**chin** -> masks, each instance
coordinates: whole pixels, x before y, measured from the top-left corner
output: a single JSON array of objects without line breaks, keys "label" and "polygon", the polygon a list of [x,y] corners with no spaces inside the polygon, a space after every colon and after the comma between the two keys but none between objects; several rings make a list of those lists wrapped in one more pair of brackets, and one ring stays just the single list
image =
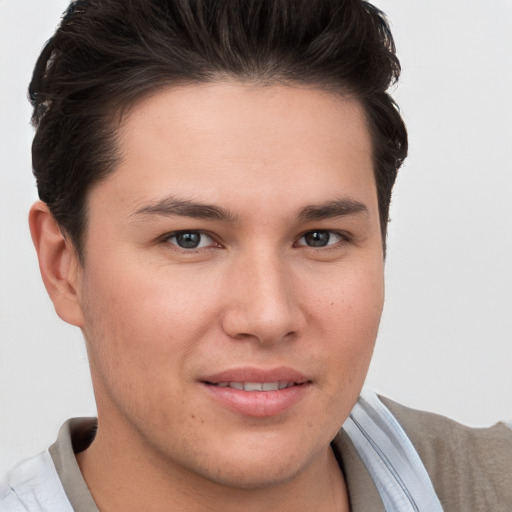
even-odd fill
[{"label": "chin", "polygon": [[209,480],[224,487],[242,490],[256,490],[279,486],[293,479],[304,470],[304,462],[298,459],[285,461],[271,457],[271,460],[263,461],[260,457],[257,462],[249,459],[241,460],[226,461],[221,466],[209,467],[206,475],[203,475]]},{"label": "chin", "polygon": [[[188,459],[189,463],[194,461],[194,467],[189,466],[189,469],[212,483],[234,489],[245,490],[255,490],[279,486],[295,478],[321,458],[320,455],[325,453],[325,449],[318,446],[312,446],[310,437],[309,443],[301,435],[294,439],[292,431],[287,435],[274,433],[270,435],[259,432],[255,437],[244,435],[237,439],[236,435],[226,436],[221,445],[217,445],[218,449],[209,450]],[[212,442],[209,447],[213,448],[218,443]],[[330,446],[328,442],[320,446]]]}]

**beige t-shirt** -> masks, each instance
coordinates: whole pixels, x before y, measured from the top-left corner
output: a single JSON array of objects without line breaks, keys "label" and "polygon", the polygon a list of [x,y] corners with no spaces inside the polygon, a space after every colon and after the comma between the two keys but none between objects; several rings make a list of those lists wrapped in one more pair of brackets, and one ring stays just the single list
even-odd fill
[{"label": "beige t-shirt", "polygon": [[[385,398],[380,399],[397,419],[409,437],[425,466],[445,512],[512,512],[512,430],[502,423],[486,429],[477,429],[466,427],[441,416],[409,409]],[[49,450],[69,501],[76,512],[99,512],[79,469],[74,453],[85,450],[94,438],[97,421],[93,418],[79,418],[70,420],[63,425],[56,442]],[[342,429],[331,444],[346,479],[352,512],[385,512],[384,506],[374,482],[346,433]]]},{"label": "beige t-shirt", "polygon": [[428,473],[445,512],[512,512],[512,429],[503,423],[499,423],[489,428],[470,428],[439,415],[413,410],[400,405],[386,398],[380,397],[384,403],[402,426],[418,453]]}]

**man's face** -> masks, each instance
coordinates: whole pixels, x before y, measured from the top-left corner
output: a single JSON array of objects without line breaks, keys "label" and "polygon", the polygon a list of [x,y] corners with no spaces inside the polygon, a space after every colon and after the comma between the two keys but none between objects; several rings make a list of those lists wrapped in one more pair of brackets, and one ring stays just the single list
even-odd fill
[{"label": "man's face", "polygon": [[93,188],[89,195],[85,261],[77,276],[77,287],[98,407],[100,431],[114,444],[123,443],[141,460],[149,458],[173,468],[230,486],[256,487],[285,481],[313,466],[329,449],[329,444],[357,399],[367,371],[378,328],[383,299],[383,257],[369,133],[359,103],[330,93],[306,88],[219,82],[166,89],[136,104],[123,120],[119,140],[121,162],[113,174]]}]

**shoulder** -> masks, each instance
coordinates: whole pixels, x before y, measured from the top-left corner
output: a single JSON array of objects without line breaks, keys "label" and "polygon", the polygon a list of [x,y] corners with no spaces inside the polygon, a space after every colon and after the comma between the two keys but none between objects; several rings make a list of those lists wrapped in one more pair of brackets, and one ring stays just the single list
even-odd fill
[{"label": "shoulder", "polygon": [[446,511],[479,510],[508,511],[512,510],[512,429],[501,422],[489,428],[471,428],[439,415],[410,409],[384,397],[379,397],[399,422],[417,451],[430,477],[437,494]]}]

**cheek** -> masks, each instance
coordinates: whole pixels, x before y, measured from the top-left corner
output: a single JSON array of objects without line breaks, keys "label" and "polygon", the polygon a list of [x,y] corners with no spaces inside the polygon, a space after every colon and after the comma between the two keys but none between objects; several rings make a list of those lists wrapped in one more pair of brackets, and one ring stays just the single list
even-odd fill
[{"label": "cheek", "polygon": [[372,265],[366,264],[364,260],[358,265],[349,265],[328,276],[323,276],[317,281],[322,283],[322,286],[311,286],[315,283],[304,284],[303,288],[318,321],[335,336],[357,346],[362,340],[369,340],[373,342],[379,323],[382,312],[384,297],[383,264],[379,259],[375,259]]},{"label": "cheek", "polygon": [[187,354],[193,349],[194,341],[200,339],[211,323],[211,300],[200,298],[196,283],[179,274],[171,275],[169,269],[161,268],[157,271],[123,260],[122,256],[111,256],[86,274],[83,282],[81,300],[85,321],[84,332],[91,354],[91,363],[95,363],[101,373],[109,375],[115,372],[117,379],[124,373],[132,379],[149,377],[154,379],[169,372],[169,366],[173,365],[173,372],[182,371]]},{"label": "cheek", "polygon": [[358,398],[366,376],[372,355],[382,310],[384,290],[381,264],[377,262],[373,267],[367,266],[359,272],[356,266],[351,266],[350,272],[340,271],[334,279],[322,280],[324,287],[304,288],[310,304],[308,323],[309,328],[306,340],[309,344],[309,361],[315,360],[315,367],[320,368],[318,380],[318,395],[315,401],[315,415],[318,429],[326,434],[329,441],[334,437],[350,412]]},{"label": "cheek", "polygon": [[[334,387],[343,387],[343,395],[353,388],[354,401],[364,381],[373,351],[380,321],[384,298],[383,269],[382,264],[377,261],[373,266],[365,265],[359,270],[353,266],[350,273],[340,273],[337,279],[332,279],[329,285],[325,286],[322,293],[317,293],[317,299],[312,316],[312,323],[317,326],[318,335],[316,339],[321,340],[321,349],[332,374]],[[309,296],[313,296],[312,290]]]},{"label": "cheek", "polygon": [[90,264],[92,268],[85,276],[82,297],[89,309],[96,310],[101,317],[108,318],[108,323],[117,329],[130,333],[129,339],[136,333],[165,331],[169,334],[178,329],[193,330],[196,323],[189,321],[192,316],[198,318],[209,302],[201,292],[210,288],[209,284],[199,279],[193,279],[193,273],[180,270],[170,265],[149,263],[140,258],[112,252],[106,259],[102,259],[97,263],[93,260]]},{"label": "cheek", "polygon": [[[91,279],[84,282],[82,301],[85,322],[84,331],[98,406],[104,411],[123,410],[131,416],[144,416],[159,424],[169,424],[169,411],[180,407],[178,402],[186,396],[182,385],[187,379],[187,363],[194,348],[195,341],[201,338],[204,326],[196,320],[205,316],[205,311],[198,311],[203,303],[197,300],[197,293],[185,286],[177,293],[171,280],[148,275],[143,269],[121,264],[123,260],[119,259],[116,269],[105,266],[101,272],[91,273]],[[153,404],[163,404],[161,408],[155,408]],[[169,388],[175,391],[169,397]]]}]

